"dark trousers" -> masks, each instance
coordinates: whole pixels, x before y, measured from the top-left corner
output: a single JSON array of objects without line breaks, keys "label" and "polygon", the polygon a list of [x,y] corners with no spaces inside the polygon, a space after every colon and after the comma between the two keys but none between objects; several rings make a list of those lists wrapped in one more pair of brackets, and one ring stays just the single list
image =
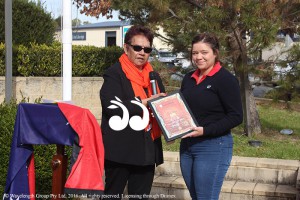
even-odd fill
[{"label": "dark trousers", "polygon": [[[128,199],[148,199],[152,186],[155,168],[155,165],[140,166],[123,164],[105,160],[105,191],[102,199],[123,199],[121,198]],[[122,194],[127,183],[128,189],[128,194]]]}]

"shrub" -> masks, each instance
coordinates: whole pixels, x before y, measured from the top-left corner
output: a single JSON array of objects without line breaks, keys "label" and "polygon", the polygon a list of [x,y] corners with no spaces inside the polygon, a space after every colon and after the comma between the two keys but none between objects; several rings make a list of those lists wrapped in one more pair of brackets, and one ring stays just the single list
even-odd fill
[{"label": "shrub", "polygon": [[116,46],[101,48],[92,46],[73,46],[73,76],[102,76],[105,70],[106,69],[118,60],[123,51],[120,47],[116,47]]},{"label": "shrub", "polygon": [[21,45],[19,45],[17,49],[16,48],[14,67],[17,67],[17,74],[13,75],[30,76],[59,76],[61,73],[61,53],[60,46],[56,44],[50,46],[44,45],[32,44],[28,47]]},{"label": "shrub", "polygon": [[0,43],[0,76],[3,75],[5,75],[5,45],[2,43]]},{"label": "shrub", "polygon": [[[44,44],[40,45],[32,43],[28,46],[20,45],[13,48],[13,76],[42,76],[46,77],[61,76],[62,72],[62,61],[61,59],[62,53],[61,51],[62,47],[60,43],[55,43],[49,46]],[[118,60],[123,51],[120,47],[109,47],[101,48],[93,46],[78,46],[74,45],[72,48],[72,75],[77,77],[86,76],[103,76],[104,70],[110,66]],[[0,42],[0,76],[5,76],[5,65],[4,60],[5,54],[4,45]]]},{"label": "shrub", "polygon": [[14,125],[17,108],[17,106],[16,102],[12,101],[12,102],[8,104],[2,103],[0,105],[0,125],[1,123],[0,130],[0,147],[1,145],[0,152],[0,156],[1,154],[0,161],[0,194],[3,194],[5,186],[9,157],[11,141],[12,141],[12,134],[14,129]]},{"label": "shrub", "polygon": [[[34,42],[40,44],[51,44],[54,40],[53,36],[55,32],[55,22],[52,18],[50,13],[46,13],[44,9],[40,6],[36,5],[36,3],[28,1],[20,0],[14,0],[12,4],[12,24],[13,44],[22,44],[28,46],[30,42]],[[0,42],[5,42],[4,25],[5,27],[4,19],[5,21],[4,14],[4,0],[0,0]]]}]

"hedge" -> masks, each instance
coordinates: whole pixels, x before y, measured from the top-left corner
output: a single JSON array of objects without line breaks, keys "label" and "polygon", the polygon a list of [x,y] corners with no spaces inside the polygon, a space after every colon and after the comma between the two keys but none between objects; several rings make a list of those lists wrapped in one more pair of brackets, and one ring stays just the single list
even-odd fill
[{"label": "hedge", "polygon": [[[35,76],[58,77],[62,75],[62,45],[59,43],[55,43],[51,45],[52,46],[32,44],[28,47],[21,45],[17,46],[13,48],[13,76]],[[72,48],[72,76],[80,77],[87,76],[102,76],[105,70],[106,69],[118,60],[123,51],[122,48],[116,46],[108,47],[83,46],[73,45]],[[0,76],[5,76],[5,47],[3,43],[0,43]]]},{"label": "hedge", "polygon": [[0,106],[0,147],[1,145],[0,152],[0,194],[3,194],[5,186],[9,157],[10,147],[12,139],[12,135],[14,126],[15,119],[17,107],[17,104],[14,102],[11,103],[6,105],[2,103]]}]

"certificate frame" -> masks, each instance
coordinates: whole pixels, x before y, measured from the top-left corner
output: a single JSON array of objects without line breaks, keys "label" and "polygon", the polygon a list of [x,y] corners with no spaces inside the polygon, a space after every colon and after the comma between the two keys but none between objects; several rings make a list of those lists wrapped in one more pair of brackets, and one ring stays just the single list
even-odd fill
[{"label": "certificate frame", "polygon": [[169,142],[181,137],[193,131],[190,129],[198,126],[198,124],[194,117],[183,96],[180,91],[175,91],[163,97],[159,97],[148,101],[148,104],[161,129],[166,141]]}]

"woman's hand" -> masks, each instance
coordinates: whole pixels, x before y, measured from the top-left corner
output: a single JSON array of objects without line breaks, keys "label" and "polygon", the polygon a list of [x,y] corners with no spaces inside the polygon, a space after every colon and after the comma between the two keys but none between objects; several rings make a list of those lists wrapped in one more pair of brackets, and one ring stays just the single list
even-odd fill
[{"label": "woman's hand", "polygon": [[204,135],[203,134],[203,127],[195,127],[190,130],[194,130],[193,131],[183,136],[182,138],[192,137],[196,137]]},{"label": "woman's hand", "polygon": [[150,97],[142,100],[142,104],[146,106],[147,106],[148,101],[158,97],[164,96],[168,95],[165,93],[158,93],[160,94],[153,95]]}]

